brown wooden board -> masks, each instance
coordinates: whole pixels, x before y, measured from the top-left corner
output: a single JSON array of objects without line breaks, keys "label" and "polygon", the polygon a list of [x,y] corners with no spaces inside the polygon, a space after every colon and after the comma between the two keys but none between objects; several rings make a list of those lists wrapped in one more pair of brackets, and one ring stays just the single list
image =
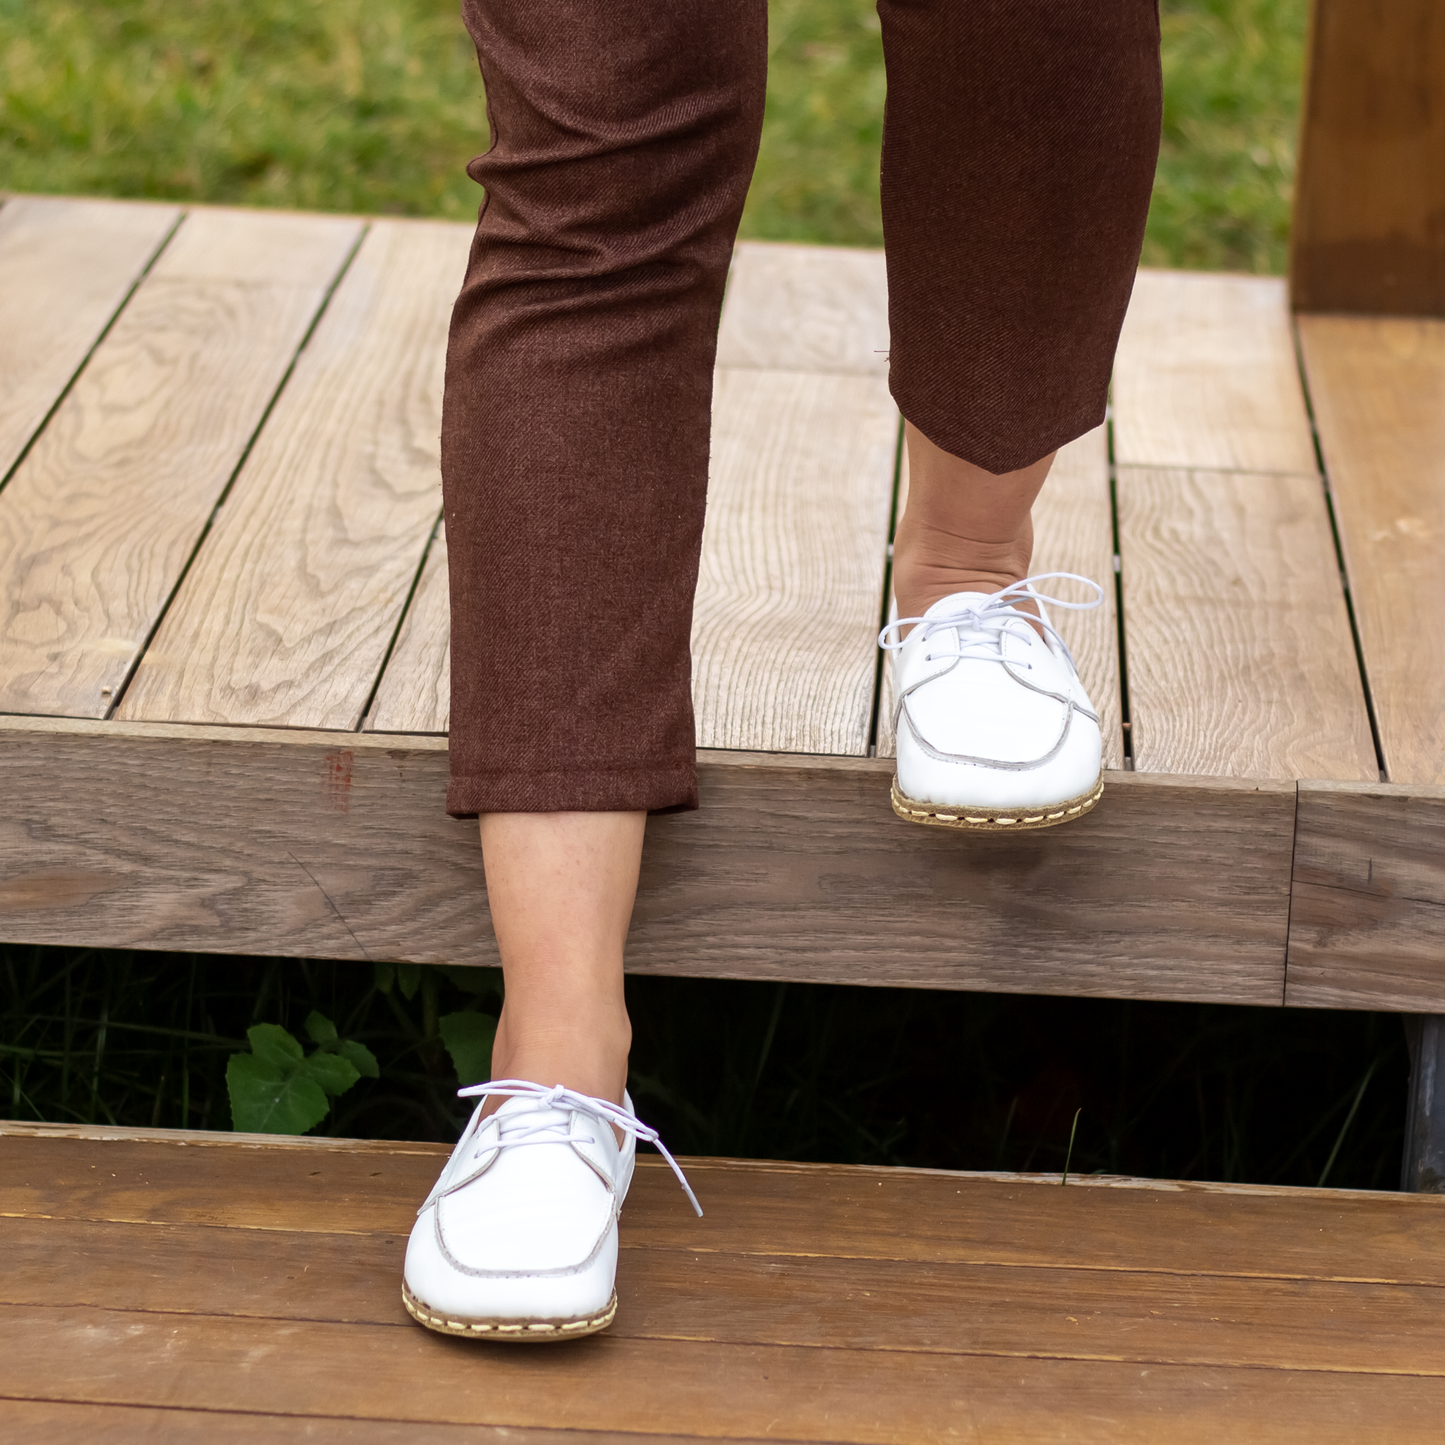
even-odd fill
[{"label": "brown wooden board", "polygon": [[1300,341],[1359,629],[1365,669],[1372,696],[1387,779],[1402,784],[1445,784],[1445,321],[1319,316],[1299,317]]},{"label": "brown wooden board", "polygon": [[[700,763],[702,811],[651,820],[628,963],[637,972],[1267,1003],[1281,1000],[1295,797],[1290,784],[1109,774],[1103,804],[1079,823],[1014,838],[963,838],[896,820],[887,801],[892,762],[705,752]],[[442,739],[15,720],[0,728],[0,937],[21,941],[467,963],[494,963],[475,826],[445,817],[446,755]]]},{"label": "brown wooden board", "polygon": [[[610,1335],[629,1339],[702,1339],[730,1344],[802,1345],[817,1348],[1066,1358],[1432,1375],[1445,1372],[1435,1331],[1445,1296],[1440,1287],[1106,1271],[1051,1266],[924,1264],[834,1257],[820,1237],[818,1255],[784,1257],[633,1246],[621,1252],[617,1282],[621,1305]],[[0,1305],[111,1308],[184,1315],[409,1326],[398,1292],[407,1235],[355,1236],[181,1226],[103,1225],[4,1220],[0,1229],[6,1260]],[[1287,1210],[1279,1209],[1274,1226],[1287,1229]]]},{"label": "brown wooden board", "polygon": [[1275,278],[1147,270],[1139,271],[1117,352],[1112,387],[1114,458],[1119,465],[1315,474],[1317,465],[1295,354],[1284,282]]},{"label": "brown wooden board", "polygon": [[1345,781],[1377,781],[1378,767],[1321,481],[1315,476],[1119,468],[1116,482],[1134,763],[1141,771],[1246,778],[1325,777]]},{"label": "brown wooden board", "polygon": [[[830,1257],[917,1265],[1040,1268],[1220,1278],[1445,1287],[1445,1242],[1439,1197],[1397,1193],[1072,1176],[1063,1190],[1058,1175],[979,1174],[929,1170],[707,1159],[682,1161],[707,1213],[694,1217],[664,1161],[644,1153],[623,1217],[622,1248],[777,1259]],[[393,1238],[406,1235],[449,1150],[449,1146],[0,1122],[0,1218],[144,1226],[200,1226],[242,1232]]]},{"label": "brown wooden board", "polygon": [[1415,1375],[1026,1358],[599,1336],[545,1352],[439,1339],[415,1327],[264,1321],[109,1310],[0,1306],[0,1340],[13,1393],[101,1402],[242,1411],[263,1397],[274,1413],[666,1434],[681,1428],[710,1436],[911,1445],[920,1440],[1100,1441],[1390,1441],[1428,1438],[1445,1408],[1445,1379]]},{"label": "brown wooden board", "polygon": [[20,196],[7,199],[0,210],[0,478],[2,482],[182,213],[176,207],[134,202]]},{"label": "brown wooden board", "polygon": [[189,560],[212,512],[361,230],[359,221],[271,213],[192,210],[0,496],[0,712],[101,717],[108,712]]},{"label": "brown wooden board", "polygon": [[[606,1335],[549,1350],[489,1348],[426,1334],[404,1317],[396,1287],[411,1198],[354,1233],[368,1190],[327,1171],[397,1158],[423,1190],[441,1149],[313,1141],[46,1126],[2,1126],[0,1139],[0,1241],[8,1263],[0,1287],[0,1421],[124,1430],[214,1411],[224,1438],[257,1438],[244,1422],[264,1413],[287,1434],[313,1419],[323,1440],[354,1419],[362,1441],[386,1441],[385,1427],[408,1424],[425,1440],[435,1425],[518,1428],[529,1445],[559,1445],[574,1431],[671,1438],[832,1440],[1382,1440],[1419,1437],[1445,1403],[1433,1329],[1443,1285],[1391,1282],[1423,1267],[1445,1275],[1439,1199],[1367,1193],[1093,1180],[1066,1190],[1014,1176],[700,1160],[688,1164],[710,1208],[701,1221],[687,1211],[663,1162],[644,1159],[623,1220],[619,1319]],[[1374,1280],[1328,1278],[1331,1268],[1363,1261],[1382,1272]],[[144,1222],[94,1223],[101,1216],[145,1209]],[[371,1195],[392,1196],[401,1178],[382,1174]],[[962,1258],[993,1239],[994,1259]],[[209,1219],[185,1219],[209,1199]]]},{"label": "brown wooden board", "polygon": [[1385,785],[1347,787],[1319,781],[1300,784],[1289,943],[1286,1003],[1303,1006],[1445,1013],[1445,787]]},{"label": "brown wooden board", "polygon": [[[231,1442],[259,1442],[263,1445],[299,1439],[319,1445],[621,1445],[646,1440],[652,1445],[668,1439],[687,1440],[698,1438],[682,1434],[665,1436],[555,1430],[523,1430],[468,1424],[453,1425],[390,1420],[364,1420],[308,1415],[305,1419],[265,1412],[264,1404],[254,1404],[249,1412],[223,1412],[206,1407],[194,1410],[82,1404],[68,1401],[7,1399],[0,1394],[0,1436],[16,1445],[96,1445],[100,1442],[143,1442],[147,1445],[193,1445],[198,1439],[225,1445]],[[718,1445],[748,1445],[740,1441]]]},{"label": "brown wooden board", "polygon": [[1439,217],[1445,212],[1445,11],[1436,0],[1314,0],[1292,231],[1291,283],[1293,303],[1299,310],[1445,316],[1445,242]]},{"label": "brown wooden board", "polygon": [[439,434],[447,325],[473,228],[437,222],[377,221],[369,229],[141,663],[116,715],[127,719],[355,729],[375,683],[440,511]]}]

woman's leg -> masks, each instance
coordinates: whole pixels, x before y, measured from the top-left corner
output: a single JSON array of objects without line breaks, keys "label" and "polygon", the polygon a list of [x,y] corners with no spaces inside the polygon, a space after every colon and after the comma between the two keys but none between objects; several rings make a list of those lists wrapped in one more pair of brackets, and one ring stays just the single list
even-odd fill
[{"label": "woman's leg", "polygon": [[652,8],[621,0],[465,0],[463,13],[481,59],[493,145],[468,168],[488,192],[450,334],[441,457],[452,594],[451,813],[638,811],[695,806],[694,726],[690,698],[689,634],[707,485],[712,371],[723,288],[760,134],[766,78],[766,0],[673,0]]},{"label": "woman's leg", "polygon": [[636,891],[645,813],[586,813],[488,814],[480,822],[490,906],[506,975],[506,994],[493,1051],[493,1076],[556,1084],[621,1104],[625,1087],[631,1031],[623,996],[623,950]]},{"label": "woman's leg", "polygon": [[630,1033],[622,998],[622,949],[635,891],[645,811],[696,805],[688,640],[707,483],[712,372],[723,287],[760,134],[766,75],[766,0],[675,0],[650,10],[619,0],[464,0],[486,87],[493,146],[468,169],[488,192],[451,330],[443,427],[443,468],[451,584],[452,675],[450,812],[480,815],[490,906],[507,985],[493,1071],[621,1101]]},{"label": "woman's leg", "polygon": [[952,591],[990,590],[1026,575],[1031,554],[1030,508],[1055,449],[1102,422],[1113,357],[1141,246],[1158,146],[1161,93],[1156,0],[879,0],[888,73],[882,193],[890,288],[890,386],[909,425],[910,498],[894,550],[900,611],[913,616]]}]

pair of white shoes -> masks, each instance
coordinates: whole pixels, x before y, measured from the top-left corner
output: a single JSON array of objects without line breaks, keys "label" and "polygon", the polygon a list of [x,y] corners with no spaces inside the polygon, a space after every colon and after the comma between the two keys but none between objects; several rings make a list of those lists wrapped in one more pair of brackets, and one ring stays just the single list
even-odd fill
[{"label": "pair of white shoes", "polygon": [[[559,1087],[503,1079],[459,1091],[481,1101],[412,1230],[406,1256],[403,1295],[406,1308],[422,1325],[448,1335],[511,1341],[549,1341],[583,1336],[605,1328],[615,1315],[618,1217],[630,1183],[638,1138],[658,1145],[699,1215],[703,1213],[682,1172],[652,1129],[638,1121],[626,1096],[622,1107]],[[938,826],[1005,831],[1051,826],[1082,816],[1102,793],[1100,725],[1066,647],[1048,620],[1045,603],[1072,609],[1100,605],[1102,588],[1072,575],[1053,572],[992,594],[961,592],[936,603],[920,618],[894,619],[878,638],[893,653],[897,770],[892,793],[894,810],[909,821]],[[1065,577],[1096,588],[1099,600],[1081,604],[1040,596],[1033,583]],[[495,1114],[482,1118],[487,1097],[504,1099]]]}]

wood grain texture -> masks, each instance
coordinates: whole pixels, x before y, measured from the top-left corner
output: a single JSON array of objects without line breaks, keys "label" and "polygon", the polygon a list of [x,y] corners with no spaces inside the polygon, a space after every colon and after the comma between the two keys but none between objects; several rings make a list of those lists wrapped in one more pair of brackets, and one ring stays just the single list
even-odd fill
[{"label": "wood grain texture", "polygon": [[736,247],[721,320],[717,361],[718,367],[853,373],[886,377],[889,342],[886,271],[883,251],[744,241]]},{"label": "wood grain texture", "polygon": [[0,480],[5,477],[181,214],[177,207],[142,203],[18,196],[9,198],[0,209]]},{"label": "wood grain texture", "polygon": [[[196,1441],[274,1445],[279,1440],[302,1440],[320,1445],[618,1445],[645,1440],[654,1445],[668,1438],[689,1439],[694,1437],[589,1432],[585,1437],[566,1430],[519,1430],[470,1424],[454,1425],[387,1420],[361,1420],[309,1415],[305,1418],[281,1416],[254,1407],[248,1412],[219,1412],[208,1407],[196,1410],[82,1404],[68,1401],[0,1399],[0,1434],[9,1441],[53,1445],[95,1445],[99,1442],[143,1442],[147,1445],[195,1445]],[[718,1445],[747,1445],[739,1440]]]},{"label": "wood grain texture", "polygon": [[1445,783],[1445,322],[1302,315],[1299,320],[1301,346],[1338,525],[1388,779],[1401,784]]},{"label": "wood grain texture", "polygon": [[[1018,1265],[927,1264],[834,1257],[821,1234],[813,1257],[633,1246],[623,1250],[618,1267],[619,1312],[609,1334],[624,1339],[703,1338],[725,1344],[803,1345],[818,1348],[1066,1358],[1430,1375],[1445,1373],[1436,1338],[1440,1287]],[[0,1305],[106,1308],[279,1320],[409,1326],[395,1286],[402,1269],[407,1230],[363,1236],[166,1224],[155,1226],[4,1220],[0,1227],[8,1267],[0,1284]],[[1274,1228],[1291,1227],[1288,1208],[1274,1209]]]},{"label": "wood grain texture", "polygon": [[[891,761],[703,753],[700,813],[651,820],[628,966],[640,972],[1270,1003],[1280,1001],[1295,802],[1292,786],[1110,774],[1102,806],[1074,825],[1009,840],[958,838],[896,820],[887,802]],[[12,940],[464,963],[495,963],[492,937],[478,927],[484,889],[474,828],[443,814],[447,766],[442,740],[132,724],[57,724],[15,719],[0,728],[0,935]],[[213,824],[218,799],[226,800],[228,827]]]},{"label": "wood grain texture", "polygon": [[[957,1265],[1293,1281],[1445,1286],[1445,1244],[1438,1198],[1385,1192],[1073,1176],[1063,1191],[1057,1175],[986,1174],[895,1168],[687,1158],[684,1165],[708,1213],[700,1219],[684,1208],[675,1179],[659,1156],[642,1153],[622,1221],[622,1249],[783,1259],[831,1257],[926,1266]],[[444,1145],[279,1138],[236,1146],[222,1134],[21,1124],[0,1122],[0,1212],[5,1218],[145,1226],[200,1226],[267,1235],[278,1231],[349,1238],[405,1236],[450,1149]]]},{"label": "wood grain texture", "polygon": [[1377,784],[1366,788],[1313,782],[1300,784],[1289,942],[1286,1002],[1300,1006],[1445,1013],[1445,787]]},{"label": "wood grain texture", "polygon": [[1117,351],[1112,388],[1115,461],[1121,465],[1315,474],[1317,463],[1296,360],[1284,281],[1272,278],[1202,273],[1140,270]]},{"label": "wood grain texture", "polygon": [[709,495],[692,637],[694,702],[699,747],[863,756],[868,747],[898,420],[883,377],[731,368],[717,372]]},{"label": "wood grain texture", "polygon": [[919,1440],[1133,1442],[1217,1442],[1221,1440],[1391,1442],[1429,1438],[1445,1405],[1445,1380],[1435,1377],[1132,1363],[716,1343],[704,1340],[633,1340],[605,1335],[565,1347],[564,1359],[525,1350],[482,1350],[442,1341],[415,1327],[247,1320],[110,1310],[0,1306],[0,1337],[13,1393],[94,1402],[242,1411],[262,1397],[274,1414],[583,1430],[630,1430],[667,1437],[679,1426],[711,1435],[910,1445]]},{"label": "wood grain texture", "polygon": [[[1100,427],[1062,448],[1033,512],[1035,539],[1033,572],[1068,571],[1096,580],[1105,590],[1103,605],[1086,613],[1055,609],[1051,619],[1071,649],[1086,688],[1100,716],[1104,767],[1115,771],[1123,766],[1116,601],[1113,568],[1113,531],[1105,428]],[[884,662],[878,720],[877,756],[896,756],[891,662]],[[1084,600],[1086,590],[1061,582],[1062,593],[1070,600]],[[900,484],[899,515],[906,505],[906,464]]]},{"label": "wood grain texture", "polygon": [[[401,1175],[384,1169],[388,1146],[288,1140],[269,1148],[161,1132],[37,1128],[0,1135],[0,1233],[8,1265],[0,1284],[0,1349],[10,1421],[140,1427],[162,1405],[169,1420],[214,1411],[224,1438],[256,1438],[241,1421],[262,1413],[289,1435],[314,1422],[323,1440],[349,1419],[367,1443],[403,1423],[427,1439],[436,1425],[520,1429],[527,1445],[559,1445],[580,1428],[601,1443],[632,1437],[884,1442],[930,1439],[1050,1441],[1381,1440],[1416,1437],[1445,1403],[1434,1336],[1442,1285],[1409,1277],[1445,1274],[1440,1199],[1364,1193],[1094,1180],[1065,1191],[1017,1177],[713,1160],[689,1161],[710,1213],[692,1217],[661,1160],[643,1159],[623,1220],[619,1317],[610,1332],[556,1353],[477,1348],[424,1333],[404,1318],[395,1287],[412,1209],[443,1151],[394,1145]],[[1340,1265],[1376,1276],[1330,1277]],[[353,1158],[350,1184],[334,1172]]]},{"label": "wood grain texture", "polygon": [[1291,279],[1293,303],[1299,310],[1445,316],[1445,240],[1439,220],[1445,211],[1445,14],[1437,0],[1314,0],[1292,231]]},{"label": "wood grain texture", "polygon": [[1324,777],[1344,781],[1378,780],[1373,741],[1336,558],[1324,490],[1319,478],[1212,471],[1151,471],[1120,467],[1116,480],[1134,758],[1140,771],[1252,778]]},{"label": "wood grain texture", "polygon": [[440,511],[439,435],[447,326],[473,228],[438,222],[377,221],[366,235],[135,674],[116,716],[131,719],[350,729],[358,726]]},{"label": "wood grain texture", "polygon": [[185,567],[211,514],[361,228],[356,221],[277,214],[192,210],[0,497],[0,712],[98,717],[106,713]]},{"label": "wood grain texture", "polygon": [[444,523],[439,523],[421,574],[365,723],[367,730],[391,733],[446,734],[449,730],[450,709],[449,598],[448,556]]}]

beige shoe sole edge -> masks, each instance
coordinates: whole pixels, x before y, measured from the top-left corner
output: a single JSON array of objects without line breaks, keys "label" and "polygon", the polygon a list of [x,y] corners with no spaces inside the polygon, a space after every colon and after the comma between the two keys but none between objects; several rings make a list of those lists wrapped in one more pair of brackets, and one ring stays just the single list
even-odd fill
[{"label": "beige shoe sole edge", "polygon": [[923,825],[975,831],[1010,832],[1051,827],[1077,819],[1091,810],[1103,795],[1102,776],[1087,793],[1046,808],[1033,806],[1024,809],[978,808],[920,802],[909,798],[901,792],[896,773],[891,790],[892,807],[897,815],[907,821]]},{"label": "beige shoe sole edge", "polygon": [[445,1335],[510,1343],[545,1343],[583,1337],[604,1330],[614,1319],[618,1302],[615,1290],[605,1310],[590,1316],[560,1320],[474,1319],[453,1317],[438,1313],[417,1298],[404,1282],[402,1297],[407,1312],[425,1328]]}]

